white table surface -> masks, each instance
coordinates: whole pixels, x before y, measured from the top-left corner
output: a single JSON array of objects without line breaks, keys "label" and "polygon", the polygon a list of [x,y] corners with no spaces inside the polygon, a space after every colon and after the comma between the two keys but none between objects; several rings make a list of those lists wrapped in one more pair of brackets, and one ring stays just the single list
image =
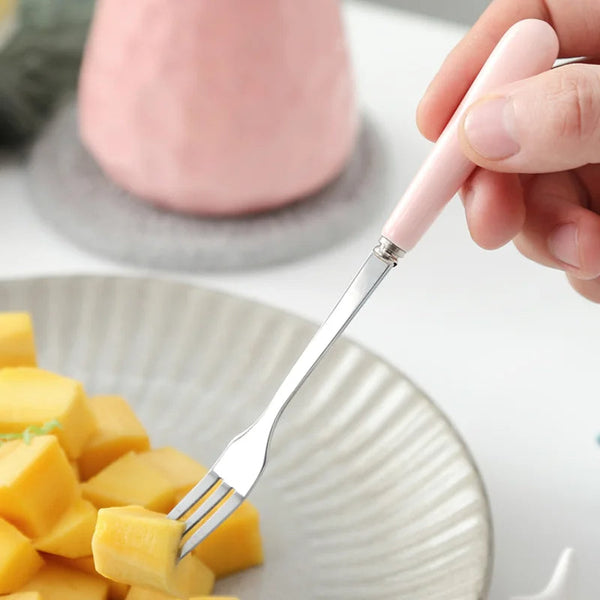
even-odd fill
[{"label": "white table surface", "polygon": [[[600,431],[599,368],[600,309],[572,292],[561,273],[539,267],[521,257],[511,246],[492,253],[479,250],[469,239],[460,202],[455,199],[416,249],[393,272],[348,331],[350,336],[392,361],[430,395],[450,417],[469,444],[480,467],[491,499],[495,528],[495,563],[491,599],[507,599],[511,594],[535,592],[547,581],[561,549],[568,545],[577,549],[579,568],[580,599],[595,598],[600,594],[597,560],[600,553],[600,449],[595,440]],[[445,55],[465,32],[461,27],[375,6],[352,2],[344,6],[361,102],[383,130],[394,167],[389,172],[391,191],[381,222],[429,149],[416,130],[414,115],[419,98]],[[319,321],[327,312],[379,236],[377,225],[345,243],[316,257],[279,267],[233,274],[186,276],[182,278],[275,305]],[[23,168],[15,158],[0,162],[0,276],[6,278],[45,274],[129,272],[133,269],[97,258],[74,247],[41,222],[29,206]]]}]

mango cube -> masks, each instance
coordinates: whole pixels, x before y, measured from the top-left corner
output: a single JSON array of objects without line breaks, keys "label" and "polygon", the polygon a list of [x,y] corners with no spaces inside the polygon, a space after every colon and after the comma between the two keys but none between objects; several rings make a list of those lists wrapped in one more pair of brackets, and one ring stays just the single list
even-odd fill
[{"label": "mango cube", "polygon": [[[174,596],[166,594],[152,588],[145,588],[137,586],[132,586],[125,600],[178,600]],[[195,596],[188,599],[190,600],[238,600],[238,598],[227,596],[222,596],[205,595],[201,596]]]},{"label": "mango cube", "polygon": [[177,597],[155,589],[151,588],[136,586],[132,586],[126,597],[126,600],[178,600]]},{"label": "mango cube", "polygon": [[89,401],[90,407],[96,419],[97,428],[88,441],[79,459],[80,474],[83,480],[87,480],[118,458],[130,451],[144,451],[149,449],[149,441],[147,433],[127,402],[121,396],[108,395],[92,397]]},{"label": "mango cube", "polygon": [[225,576],[250,567],[262,564],[263,560],[263,552],[259,524],[259,514],[256,508],[246,500],[239,508],[205,539],[192,551],[212,570],[217,578]]},{"label": "mango cube", "polygon": [[34,541],[34,548],[49,553],[70,558],[86,557],[91,555],[91,541],[97,517],[97,509],[88,501],[78,498],[65,512],[52,529],[45,535]]},{"label": "mango cube", "polygon": [[192,595],[209,595],[213,590],[215,579],[213,572],[199,559],[195,556],[190,554],[178,562],[174,578],[175,584],[168,591],[180,593],[184,590],[186,598]]},{"label": "mango cube", "polygon": [[[73,559],[57,556],[52,556],[52,559],[55,564],[59,564],[72,569],[95,575],[99,575],[95,568],[93,556],[89,556]],[[124,600],[131,586],[103,578],[108,584],[108,600]]]},{"label": "mango cube", "polygon": [[42,565],[43,561],[32,545],[29,539],[7,521],[0,519],[0,594],[5,594],[16,591],[34,575]]},{"label": "mango cube", "polygon": [[22,587],[20,591],[35,591],[39,592],[43,600],[106,600],[108,592],[108,582],[97,575],[92,575],[76,570],[67,568],[49,561],[26,585]]},{"label": "mango cube", "polygon": [[7,600],[43,600],[39,592],[29,591],[31,592],[18,592],[4,596],[1,596]]},{"label": "mango cube", "polygon": [[125,584],[120,582],[116,582],[109,579],[105,579],[107,580],[109,585],[108,598],[110,600],[125,600],[131,588],[129,584]]},{"label": "mango cube", "polygon": [[188,455],[172,447],[164,447],[139,454],[139,456],[160,471],[173,482],[176,496],[185,495],[192,487],[202,479],[207,472],[206,468]]},{"label": "mango cube", "polygon": [[91,574],[97,574],[95,569],[93,557],[92,555],[76,558],[69,558],[57,555],[45,555],[42,551],[42,557],[46,559],[54,564],[63,566],[67,568],[76,570]]},{"label": "mango cube", "polygon": [[53,431],[70,458],[77,458],[81,452],[84,445],[95,429],[96,423],[81,385],[77,381],[36,368],[26,367],[0,369],[0,432],[21,432],[31,425],[40,426],[47,422],[55,419],[60,422],[61,428]]},{"label": "mango cube", "polygon": [[83,496],[90,501],[98,508],[118,506],[139,505],[154,511],[167,512],[173,504],[174,494],[174,487],[170,480],[159,471],[140,458],[137,454],[130,452],[115,461],[86,482],[81,485]]},{"label": "mango cube", "polygon": [[54,436],[48,435],[33,438],[29,445],[21,440],[10,441],[0,446],[0,516],[13,523],[28,537],[37,538],[48,533],[79,494],[78,484],[63,450]]},{"label": "mango cube", "polygon": [[31,318],[28,313],[20,312],[5,312],[0,314],[0,368],[6,367],[23,366],[36,366],[36,355],[33,328]]},{"label": "mango cube", "polygon": [[74,460],[70,460],[69,462],[75,476],[78,481],[81,481],[80,472],[78,463]]},{"label": "mango cube", "polygon": [[212,590],[214,579],[213,573],[196,557],[189,555],[177,563],[176,558],[184,527],[182,522],[169,519],[164,515],[135,506],[100,509],[92,544],[96,570],[104,576],[117,581],[135,586],[150,587],[174,596],[187,598],[192,595],[209,594]]}]

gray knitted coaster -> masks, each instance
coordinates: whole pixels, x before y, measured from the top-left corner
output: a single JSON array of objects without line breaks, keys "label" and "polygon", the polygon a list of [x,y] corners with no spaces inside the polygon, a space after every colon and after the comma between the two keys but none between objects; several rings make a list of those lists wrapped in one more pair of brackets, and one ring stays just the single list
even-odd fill
[{"label": "gray knitted coaster", "polygon": [[333,182],[316,194],[283,208],[254,215],[232,218],[207,218],[182,215],[155,207],[128,194],[107,179],[79,141],[77,132],[76,109],[73,102],[59,111],[35,145],[30,156],[29,169],[32,201],[39,214],[58,231],[80,247],[109,258],[145,267],[194,272],[226,270],[264,266],[302,257],[334,245],[366,225],[380,212],[375,204],[385,200],[385,154],[382,143],[371,121],[364,120],[355,151],[344,172]]}]

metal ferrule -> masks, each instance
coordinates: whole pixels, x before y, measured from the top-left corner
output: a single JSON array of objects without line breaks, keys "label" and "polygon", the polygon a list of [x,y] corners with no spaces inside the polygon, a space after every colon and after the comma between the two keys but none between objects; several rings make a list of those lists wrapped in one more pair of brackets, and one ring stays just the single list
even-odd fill
[{"label": "metal ferrule", "polygon": [[396,245],[386,237],[381,236],[377,247],[373,249],[374,254],[384,261],[395,265],[406,253],[405,251]]}]

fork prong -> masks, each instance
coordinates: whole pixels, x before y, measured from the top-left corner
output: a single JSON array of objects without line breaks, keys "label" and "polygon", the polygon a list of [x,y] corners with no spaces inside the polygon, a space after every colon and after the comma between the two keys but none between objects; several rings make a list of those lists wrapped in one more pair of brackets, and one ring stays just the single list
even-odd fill
[{"label": "fork prong", "polygon": [[184,535],[188,532],[200,521],[228,494],[231,489],[231,487],[222,482],[221,484],[216,487],[198,508],[185,522]]},{"label": "fork prong", "polygon": [[198,529],[183,545],[179,554],[179,559],[183,558],[190,552],[217,527],[235,510],[240,506],[245,498],[236,492],[234,492],[215,512],[206,522],[201,525]]},{"label": "fork prong", "polygon": [[212,489],[219,479],[219,478],[213,471],[209,471],[182,499],[168,514],[168,518],[177,520],[187,512],[198,502]]}]

